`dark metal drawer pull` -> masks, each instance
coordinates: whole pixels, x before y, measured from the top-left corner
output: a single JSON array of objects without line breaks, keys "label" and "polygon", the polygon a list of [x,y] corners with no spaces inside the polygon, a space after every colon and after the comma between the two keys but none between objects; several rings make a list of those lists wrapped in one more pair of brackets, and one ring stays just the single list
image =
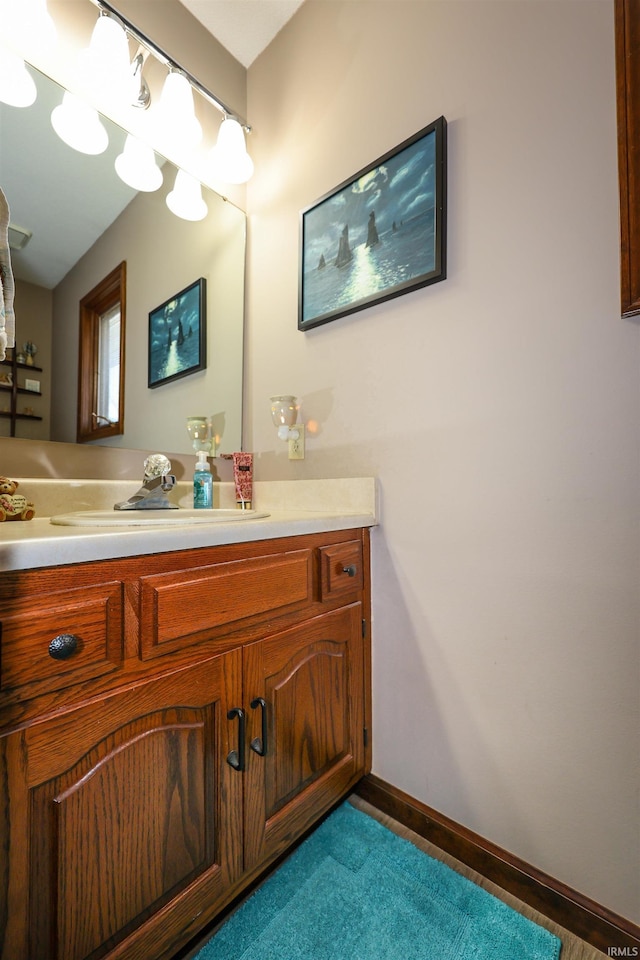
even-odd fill
[{"label": "dark metal drawer pull", "polygon": [[342,573],[346,573],[350,577],[355,577],[357,573],[357,566],[352,564],[344,567]]},{"label": "dark metal drawer pull", "polygon": [[75,655],[79,649],[81,644],[80,638],[76,635],[72,634],[60,634],[52,639],[48,648],[48,653],[53,659],[63,661],[68,659]]},{"label": "dark metal drawer pull", "polygon": [[227,714],[227,719],[232,720],[237,717],[239,722],[238,731],[238,749],[230,751],[227,757],[227,763],[234,769],[241,772],[245,770],[245,712],[240,708],[231,708]]},{"label": "dark metal drawer pull", "polygon": [[254,711],[259,705],[261,708],[261,737],[256,737],[251,741],[250,746],[253,751],[260,756],[264,757],[267,753],[267,714],[266,703],[264,699],[260,697],[251,701],[250,706]]}]

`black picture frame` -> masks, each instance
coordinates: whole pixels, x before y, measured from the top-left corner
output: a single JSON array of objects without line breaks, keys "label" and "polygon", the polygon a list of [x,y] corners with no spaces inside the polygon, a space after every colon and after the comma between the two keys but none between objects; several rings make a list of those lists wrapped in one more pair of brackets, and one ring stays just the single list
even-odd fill
[{"label": "black picture frame", "polygon": [[149,314],[148,365],[148,388],[155,388],[206,368],[206,279],[199,279],[154,309]]},{"label": "black picture frame", "polygon": [[298,329],[304,331],[446,278],[447,125],[445,118],[440,117],[306,208],[300,215],[300,255],[298,311]]}]

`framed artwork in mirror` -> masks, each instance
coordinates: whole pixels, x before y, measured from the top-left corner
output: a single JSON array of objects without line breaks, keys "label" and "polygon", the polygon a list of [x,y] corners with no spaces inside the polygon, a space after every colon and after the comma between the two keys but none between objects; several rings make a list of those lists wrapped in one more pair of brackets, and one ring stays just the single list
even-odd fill
[{"label": "framed artwork in mirror", "polygon": [[298,328],[303,331],[446,278],[446,119],[440,117],[337,187],[301,212]]},{"label": "framed artwork in mirror", "polygon": [[206,280],[201,278],[149,312],[148,387],[154,388],[206,368]]}]

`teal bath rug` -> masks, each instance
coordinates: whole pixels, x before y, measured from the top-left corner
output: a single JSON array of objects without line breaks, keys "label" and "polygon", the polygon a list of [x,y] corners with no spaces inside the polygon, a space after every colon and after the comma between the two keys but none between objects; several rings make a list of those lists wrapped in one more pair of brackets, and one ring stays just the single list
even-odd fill
[{"label": "teal bath rug", "polygon": [[558,960],[561,942],[546,930],[521,915],[490,894],[381,825],[377,821],[344,802],[229,919],[198,953],[194,960]]}]

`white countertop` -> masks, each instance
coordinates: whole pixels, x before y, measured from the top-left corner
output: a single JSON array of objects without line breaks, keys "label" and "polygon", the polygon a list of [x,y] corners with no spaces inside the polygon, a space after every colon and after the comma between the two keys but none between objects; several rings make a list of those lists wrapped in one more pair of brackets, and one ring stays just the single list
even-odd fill
[{"label": "white countertop", "polygon": [[[99,481],[52,481],[20,479],[20,491],[36,504],[36,517],[29,521],[6,521],[0,524],[0,571],[45,567],[240,542],[371,526],[377,523],[376,484],[373,478],[357,478],[336,480],[272,481],[254,483],[254,509],[269,512],[269,517],[166,527],[86,527],[53,525],[49,520],[49,516],[74,510],[109,509],[113,503],[134,493],[136,484]],[[217,494],[214,506],[230,506],[233,502],[233,484],[216,484]],[[179,499],[184,507],[189,494],[190,484],[179,484]]]}]

